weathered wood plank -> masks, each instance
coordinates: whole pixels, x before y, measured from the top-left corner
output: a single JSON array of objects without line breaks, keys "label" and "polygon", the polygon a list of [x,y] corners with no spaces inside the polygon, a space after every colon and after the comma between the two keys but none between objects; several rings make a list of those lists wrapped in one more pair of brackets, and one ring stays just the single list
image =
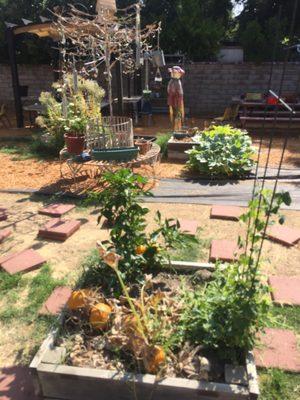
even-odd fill
[{"label": "weathered wood plank", "polygon": [[184,271],[188,272],[189,271],[194,272],[205,269],[205,270],[209,270],[213,271],[215,268],[215,264],[211,263],[188,262],[184,261],[172,261],[169,263],[164,263],[163,267],[172,269],[176,270],[180,272]]},{"label": "weathered wood plank", "polygon": [[246,366],[248,377],[248,382],[250,394],[250,400],[254,400],[258,399],[260,393],[258,381],[257,371],[255,363],[254,354],[251,352],[249,352],[246,357]]},{"label": "weathered wood plank", "polygon": [[42,363],[38,368],[38,372],[44,396],[46,397],[57,398],[67,400],[81,400],[85,398],[91,400],[130,400],[134,398],[134,392],[137,398],[147,398],[153,393],[153,399],[158,400],[171,400],[175,399],[186,400],[210,400],[214,398],[221,398],[224,400],[244,400],[249,398],[249,391],[242,386],[203,382],[178,378],[168,378],[157,382],[155,376],[149,375],[143,375],[121,374],[116,371],[111,371],[65,366],[56,366],[52,364],[46,364]]}]

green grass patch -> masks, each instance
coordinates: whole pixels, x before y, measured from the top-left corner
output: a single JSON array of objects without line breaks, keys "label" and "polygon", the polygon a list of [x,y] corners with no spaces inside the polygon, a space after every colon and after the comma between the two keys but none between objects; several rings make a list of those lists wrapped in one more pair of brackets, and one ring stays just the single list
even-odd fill
[{"label": "green grass patch", "polygon": [[209,248],[210,246],[211,240],[207,239],[201,239],[201,230],[198,230],[197,236],[196,236],[198,240],[198,243],[192,243],[189,245],[183,248],[172,251],[170,255],[172,261],[187,261],[196,262],[204,258],[205,252],[205,250]]},{"label": "green grass patch", "polygon": [[285,372],[280,370],[274,369],[269,370],[261,371],[260,376],[260,387],[261,393],[260,400],[300,400],[300,375]]},{"label": "green grass patch", "polygon": [[156,141],[156,142],[161,148],[161,153],[163,158],[166,158],[167,156],[167,148],[168,142],[172,136],[172,133],[167,133],[165,134],[158,134]]},{"label": "green grass patch", "polygon": [[24,287],[25,283],[25,281],[24,277],[20,274],[11,275],[3,271],[0,271],[0,291],[1,297],[3,296],[9,291],[20,288]]},{"label": "green grass patch", "polygon": [[[46,264],[42,267],[37,275],[31,279],[19,274],[12,276],[4,272],[1,272],[0,277],[0,294],[6,297],[6,306],[2,306],[0,313],[0,321],[3,323],[11,323],[15,318],[25,323],[33,323],[38,317],[38,311],[42,305],[56,287],[61,286],[65,284],[65,280],[60,280],[52,278],[52,272],[50,266]],[[25,296],[19,307],[15,305],[21,296]]]},{"label": "green grass patch", "polygon": [[268,326],[276,328],[289,329],[294,331],[299,334],[300,330],[300,307],[293,307],[291,306],[287,307],[273,306],[271,309],[271,316]]},{"label": "green grass patch", "polygon": [[30,138],[25,140],[13,140],[6,144],[0,147],[0,152],[12,156],[12,161],[17,161],[31,159],[39,159],[37,160],[46,159],[53,159],[58,157],[59,151],[55,145],[46,143],[41,140],[41,134],[37,134]]}]

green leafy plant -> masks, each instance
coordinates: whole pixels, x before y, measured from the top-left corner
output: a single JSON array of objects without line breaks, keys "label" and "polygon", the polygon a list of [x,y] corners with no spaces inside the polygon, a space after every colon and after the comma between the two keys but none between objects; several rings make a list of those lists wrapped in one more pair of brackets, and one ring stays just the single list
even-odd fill
[{"label": "green leafy plant", "polygon": [[195,146],[190,150],[185,151],[190,156],[187,164],[188,168],[202,175],[212,177],[241,177],[250,173],[254,163],[253,158],[255,153],[251,139],[247,132],[239,129],[236,129],[228,125],[223,126],[213,126],[197,135],[193,139]]},{"label": "green leafy plant", "polygon": [[[163,220],[158,211],[155,218],[158,226],[152,233],[146,233],[146,216],[150,211],[139,203],[141,196],[150,196],[151,194],[145,187],[147,180],[141,176],[134,173],[127,169],[123,169],[116,172],[109,172],[104,175],[99,184],[105,189],[96,196],[100,206],[98,222],[101,222],[102,217],[106,217],[112,227],[110,235],[110,241],[105,243],[106,247],[121,256],[119,263],[119,270],[125,282],[129,283],[139,282],[143,281],[145,273],[153,273],[161,271],[162,266],[169,258],[169,250],[178,247],[183,247],[198,240],[181,232],[179,222],[171,219]],[[92,194],[90,198],[95,204],[95,195]],[[112,276],[108,269],[106,279]]]},{"label": "green leafy plant", "polygon": [[157,140],[156,138],[156,143],[160,146],[161,150],[162,157],[165,158],[167,157],[168,151],[168,142],[172,136],[172,134],[170,133],[165,133],[167,134],[158,135]]},{"label": "green leafy plant", "polygon": [[[242,216],[241,220],[249,226],[248,243],[248,251],[245,253],[245,240],[239,239],[241,254],[237,261],[231,264],[217,264],[213,278],[206,287],[192,292],[186,291],[185,295],[186,307],[182,322],[189,339],[205,346],[210,349],[215,349],[221,357],[239,361],[244,352],[253,348],[255,341],[256,333],[266,326],[269,309],[269,288],[263,281],[260,273],[258,256],[261,248],[261,241],[264,234],[266,224],[272,216],[277,216],[281,204],[289,205],[291,201],[289,193],[279,193],[275,195],[272,202],[272,194],[267,190],[262,190],[249,205],[249,211]],[[273,202],[274,206],[270,207]]]},{"label": "green leafy plant", "polygon": [[[98,85],[96,81],[86,79],[78,77],[77,87],[75,88],[73,75],[67,74],[63,82],[53,83],[53,92],[41,92],[40,101],[44,109],[44,113],[36,119],[37,124],[41,127],[45,129],[48,135],[48,142],[52,143],[59,150],[63,147],[64,141],[64,134],[71,134],[77,136],[82,136],[85,134],[89,121],[96,120],[101,121],[101,114],[100,107],[101,101],[104,95],[104,90]],[[63,93],[65,93],[67,101],[65,106],[67,110],[63,111]]]}]

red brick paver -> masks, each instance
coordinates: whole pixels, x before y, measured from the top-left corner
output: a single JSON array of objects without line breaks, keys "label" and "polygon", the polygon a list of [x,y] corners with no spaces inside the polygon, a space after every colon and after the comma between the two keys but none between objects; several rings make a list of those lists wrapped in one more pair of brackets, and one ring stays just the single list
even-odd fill
[{"label": "red brick paver", "polygon": [[287,246],[292,246],[296,244],[300,241],[300,229],[291,228],[286,226],[280,225],[276,225],[269,229],[268,233],[267,231],[267,236],[272,240],[280,243]]},{"label": "red brick paver", "polygon": [[57,218],[50,221],[43,227],[39,231],[38,236],[46,239],[50,239],[54,240],[63,241],[70,237],[72,235],[80,228],[81,222],[76,220],[61,220]]},{"label": "red brick paver", "polygon": [[32,249],[29,249],[0,258],[0,265],[4,270],[10,274],[25,273],[36,269],[46,262],[46,261],[39,253]]},{"label": "red brick paver", "polygon": [[231,220],[238,221],[240,217],[240,216],[247,210],[240,207],[233,206],[215,205],[211,208],[211,213],[210,217],[216,219]]},{"label": "red brick paver", "polygon": [[0,231],[0,243],[1,243],[8,237],[12,234],[12,231],[9,229],[4,229]]},{"label": "red brick paver", "polygon": [[272,298],[276,304],[300,306],[300,276],[289,277],[283,276],[273,276],[269,278],[269,283],[272,289]]},{"label": "red brick paver", "polygon": [[180,231],[187,234],[194,236],[197,234],[198,226],[199,228],[197,221],[182,219],[178,219],[180,226]]},{"label": "red brick paver", "polygon": [[234,261],[237,257],[237,255],[240,251],[238,247],[238,245],[236,241],[221,240],[213,240],[211,244],[210,254],[210,258],[209,258],[211,262],[214,262],[218,260],[228,262]]},{"label": "red brick paver", "polygon": [[257,347],[254,352],[256,365],[259,367],[268,368],[277,368],[293,372],[300,373],[300,353],[297,347],[297,338],[294,332],[282,329],[274,329],[268,328],[265,335],[260,335],[261,346]]},{"label": "red brick paver", "polygon": [[56,287],[52,293],[43,305],[40,310],[39,313],[43,315],[56,315],[60,314],[65,305],[70,297],[72,293],[71,289],[67,287]]},{"label": "red brick paver", "polygon": [[17,366],[11,366],[13,367],[1,368],[0,371],[0,400],[40,400],[42,399],[34,394],[34,388],[31,375],[30,376],[29,368],[25,367]]},{"label": "red brick paver", "polygon": [[65,204],[61,204],[57,203],[59,204],[53,204],[46,207],[40,210],[39,209],[39,214],[41,214],[53,217],[60,217],[70,211],[75,208],[75,205]]}]

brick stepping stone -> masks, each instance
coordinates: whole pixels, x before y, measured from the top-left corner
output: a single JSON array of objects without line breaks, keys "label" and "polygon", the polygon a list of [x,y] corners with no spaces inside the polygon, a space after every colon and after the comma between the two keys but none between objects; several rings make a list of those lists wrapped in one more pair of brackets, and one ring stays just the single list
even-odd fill
[{"label": "brick stepping stone", "polygon": [[245,211],[243,208],[234,206],[214,205],[211,210],[211,215],[209,216],[213,219],[231,220],[238,221],[240,217]]},{"label": "brick stepping stone", "polygon": [[258,367],[267,368],[275,368],[298,373],[300,372],[300,352],[297,347],[297,338],[294,332],[289,330],[268,328],[265,332],[266,333],[259,336],[261,345],[254,350],[255,362]]},{"label": "brick stepping stone", "polygon": [[70,297],[72,293],[71,289],[67,287],[56,287],[52,293],[40,309],[39,314],[44,315],[56,315],[60,314]]},{"label": "brick stepping stone", "polygon": [[7,213],[7,209],[2,207],[0,207],[0,221],[2,221],[7,220],[8,216]]},{"label": "brick stepping stone", "polygon": [[272,289],[271,295],[274,303],[281,305],[287,305],[300,306],[300,276],[289,277],[281,276],[273,276],[269,278],[269,283]]},{"label": "brick stepping stone", "polygon": [[198,226],[199,228],[197,221],[188,220],[184,219],[178,219],[180,226],[180,231],[189,235],[195,236],[197,234]]},{"label": "brick stepping stone", "polygon": [[58,218],[55,218],[44,225],[38,232],[38,236],[42,238],[55,240],[60,241],[64,241],[76,232],[80,228],[81,222],[76,220],[62,220]]},{"label": "brick stepping stone", "polygon": [[236,241],[222,240],[213,240],[211,244],[210,254],[209,258],[210,262],[215,262],[218,260],[226,262],[231,262],[236,260],[237,258],[238,253],[240,253],[237,242]]},{"label": "brick stepping stone", "polygon": [[57,218],[57,217],[61,217],[63,215],[67,213],[75,208],[75,205],[65,204],[52,204],[40,210],[39,209],[39,214],[45,215]]},{"label": "brick stepping stone", "polygon": [[275,225],[277,226],[273,226],[267,233],[267,236],[272,240],[280,243],[287,246],[292,246],[296,244],[300,241],[300,229],[290,228],[286,226],[280,225]]},{"label": "brick stepping stone", "polygon": [[8,237],[12,234],[12,231],[9,229],[3,229],[5,230],[1,230],[0,233],[0,243],[1,243]]},{"label": "brick stepping stone", "polygon": [[28,249],[23,251],[6,256],[0,258],[0,265],[4,270],[10,274],[23,273],[29,272],[38,268],[47,261],[39,254],[39,253],[32,249]]},{"label": "brick stepping stone", "polygon": [[13,367],[0,368],[0,400],[41,400],[41,398],[35,395],[33,381],[28,367],[16,366],[11,366]]},{"label": "brick stepping stone", "polygon": [[[193,236],[195,236],[199,227],[198,222],[193,220],[182,219],[178,218],[178,221],[180,225],[180,229],[179,227],[180,232]],[[177,223],[175,221],[170,224],[172,226],[173,226]]]}]

